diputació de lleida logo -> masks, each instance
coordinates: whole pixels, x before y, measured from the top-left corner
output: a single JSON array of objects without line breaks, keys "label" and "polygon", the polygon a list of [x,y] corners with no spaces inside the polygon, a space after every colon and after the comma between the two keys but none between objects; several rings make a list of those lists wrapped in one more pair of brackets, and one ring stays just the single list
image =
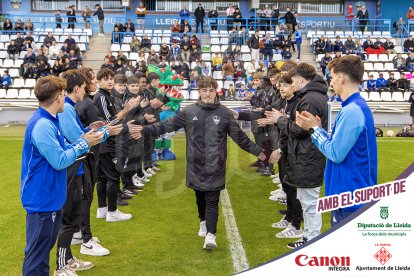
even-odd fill
[{"label": "diputaci\u00f3 de lleida logo", "polygon": [[389,217],[388,206],[381,206],[380,209],[380,217],[383,219],[387,219]]}]

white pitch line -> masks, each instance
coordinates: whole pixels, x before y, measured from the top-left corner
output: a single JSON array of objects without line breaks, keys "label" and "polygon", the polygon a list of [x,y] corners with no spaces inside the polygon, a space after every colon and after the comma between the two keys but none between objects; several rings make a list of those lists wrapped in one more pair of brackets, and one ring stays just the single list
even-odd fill
[{"label": "white pitch line", "polygon": [[236,273],[243,271],[248,269],[249,267],[245,251],[243,247],[242,242],[237,226],[231,204],[230,199],[228,193],[225,188],[221,193],[221,204],[227,235],[228,240],[234,267]]}]

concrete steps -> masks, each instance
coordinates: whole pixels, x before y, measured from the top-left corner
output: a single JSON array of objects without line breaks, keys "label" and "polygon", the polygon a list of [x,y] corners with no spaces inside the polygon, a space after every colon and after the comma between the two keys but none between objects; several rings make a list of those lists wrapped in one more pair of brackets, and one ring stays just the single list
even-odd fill
[{"label": "concrete steps", "polygon": [[88,67],[92,68],[95,72],[99,70],[101,66],[104,62],[104,58],[108,53],[111,47],[111,36],[108,32],[104,37],[98,37],[97,34],[93,36],[90,40],[88,49],[84,55],[83,64],[84,67]]}]

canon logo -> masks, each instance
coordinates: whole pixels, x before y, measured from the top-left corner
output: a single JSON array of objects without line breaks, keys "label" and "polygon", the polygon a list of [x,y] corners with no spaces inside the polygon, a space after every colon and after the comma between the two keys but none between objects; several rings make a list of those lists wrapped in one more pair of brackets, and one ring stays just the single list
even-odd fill
[{"label": "canon logo", "polygon": [[306,255],[302,254],[295,257],[295,263],[299,266],[343,266],[350,266],[350,257],[335,257],[337,256],[331,257],[310,257]]}]

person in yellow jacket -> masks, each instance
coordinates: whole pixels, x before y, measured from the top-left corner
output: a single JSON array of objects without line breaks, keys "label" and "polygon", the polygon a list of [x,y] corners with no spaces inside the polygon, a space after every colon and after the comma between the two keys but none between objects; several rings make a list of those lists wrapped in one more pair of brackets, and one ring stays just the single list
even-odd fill
[{"label": "person in yellow jacket", "polygon": [[212,64],[214,72],[215,71],[217,71],[221,70],[222,64],[222,58],[220,54],[221,53],[215,53],[215,55],[212,59]]},{"label": "person in yellow jacket", "polygon": [[135,12],[137,16],[137,29],[139,29],[144,30],[145,26],[145,17],[147,13],[147,10],[143,3],[144,2],[140,2],[139,6],[136,8],[136,12]]}]

